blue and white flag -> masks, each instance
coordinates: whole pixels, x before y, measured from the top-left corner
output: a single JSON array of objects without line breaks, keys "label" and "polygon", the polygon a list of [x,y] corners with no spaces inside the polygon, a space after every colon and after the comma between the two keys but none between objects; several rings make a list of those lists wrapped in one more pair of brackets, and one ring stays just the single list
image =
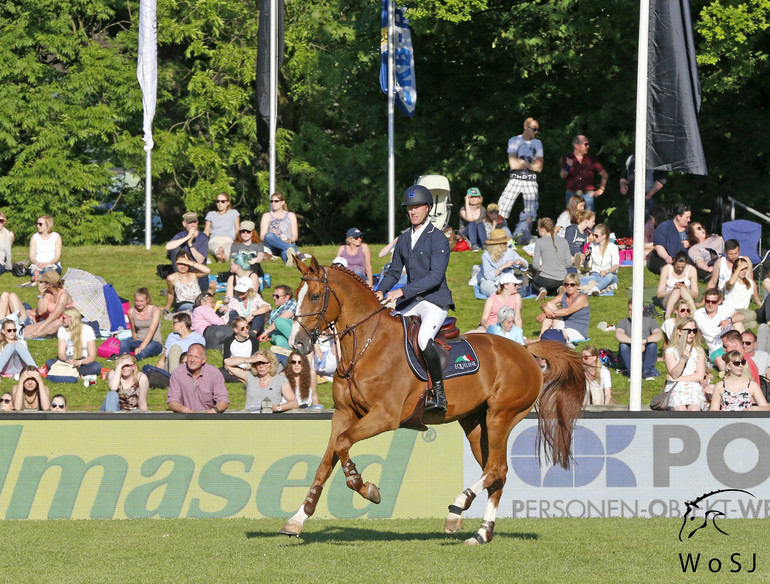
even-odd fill
[{"label": "blue and white flag", "polygon": [[[394,58],[395,70],[395,84],[396,104],[406,115],[413,117],[417,98],[413,45],[411,38],[411,31],[408,21],[404,16],[405,8],[394,7],[395,35],[395,54]],[[387,94],[388,88],[388,4],[389,0],[382,0],[381,36],[381,59],[380,82],[382,91]]]},{"label": "blue and white flag", "polygon": [[157,93],[157,12],[156,0],[141,0],[140,4],[139,25],[138,48],[137,77],[142,90],[144,115],[143,122],[145,151],[150,152],[154,144],[152,134],[152,122],[155,114]]}]

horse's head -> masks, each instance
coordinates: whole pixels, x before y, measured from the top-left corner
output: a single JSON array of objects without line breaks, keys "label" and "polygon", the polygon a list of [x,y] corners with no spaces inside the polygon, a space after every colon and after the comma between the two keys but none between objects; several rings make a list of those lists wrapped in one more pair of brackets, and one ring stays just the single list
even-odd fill
[{"label": "horse's head", "polygon": [[314,255],[308,265],[295,257],[295,264],[302,275],[300,284],[296,291],[297,308],[289,344],[302,354],[307,354],[311,352],[314,344],[320,335],[335,323],[340,314],[341,304],[336,292],[332,288],[329,282],[329,271],[324,267],[319,265]]}]

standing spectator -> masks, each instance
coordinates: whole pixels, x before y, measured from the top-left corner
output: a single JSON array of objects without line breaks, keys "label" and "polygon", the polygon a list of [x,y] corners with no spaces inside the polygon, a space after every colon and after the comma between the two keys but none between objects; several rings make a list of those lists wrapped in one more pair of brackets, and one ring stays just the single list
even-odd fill
[{"label": "standing spectator", "polygon": [[537,317],[537,321],[541,323],[540,337],[549,329],[558,330],[562,332],[566,341],[573,342],[587,338],[590,319],[590,308],[587,296],[578,290],[579,278],[578,274],[570,273],[565,276],[564,285],[565,291],[559,294],[553,299],[543,303],[541,307],[542,312]]},{"label": "standing spectator", "polygon": [[[746,359],[737,351],[730,351],[724,356],[727,363],[726,375],[723,380],[715,385],[709,411],[745,411],[749,410],[756,411],[770,411],[770,406],[764,396],[759,385],[754,381],[746,378],[741,374],[746,365]],[[753,401],[757,405],[752,405]]]},{"label": "standing spectator", "polygon": [[595,405],[610,405],[612,402],[612,390],[611,377],[608,369],[602,363],[599,357],[599,352],[596,347],[592,345],[588,345],[581,352],[584,367],[586,376],[586,392],[584,403]]},{"label": "standing spectator", "polygon": [[[658,344],[663,338],[663,332],[654,319],[649,317],[642,317],[642,326],[643,353],[642,360],[642,375],[645,380],[650,380],[659,376],[656,366],[658,350]],[[619,367],[625,376],[630,371],[631,355],[632,303],[629,299],[628,306],[628,317],[621,320],[616,327],[615,336],[619,343],[618,358]]]},{"label": "standing spectator", "polygon": [[486,215],[486,210],[483,206],[483,198],[478,188],[474,187],[470,187],[467,191],[464,201],[464,206],[460,209],[459,216],[459,232],[468,242],[472,250],[477,250],[481,248],[486,237],[485,231],[482,227],[482,223]]},{"label": "standing spectator", "polygon": [[243,277],[237,281],[233,289],[233,294],[225,308],[228,321],[232,322],[235,317],[242,317],[246,319],[249,324],[251,329],[259,336],[264,329],[265,321],[265,315],[270,312],[270,306],[253,287],[253,281],[248,277]]},{"label": "standing spectator", "polygon": [[742,323],[744,315],[737,313],[732,309],[723,305],[721,292],[715,288],[709,288],[704,294],[705,307],[697,309],[694,315],[699,331],[708,347],[710,359],[713,361],[718,355],[716,351],[721,348],[721,334],[730,328],[734,328],[740,332],[743,331]]},{"label": "standing spectator", "polygon": [[247,254],[250,269],[259,276],[263,276],[264,274],[260,264],[266,257],[264,245],[259,240],[259,236],[252,221],[241,221],[240,228],[231,249],[231,258],[241,253]]},{"label": "standing spectator", "polygon": [[713,266],[713,270],[707,286],[709,288],[716,288],[724,292],[727,281],[732,277],[735,262],[740,258],[745,260],[748,264],[749,269],[747,273],[747,277],[753,280],[753,265],[749,259],[741,255],[740,243],[734,239],[725,240],[724,251],[724,255],[716,260]]},{"label": "standing spectator", "polygon": [[213,255],[221,263],[226,262],[230,256],[232,245],[240,228],[240,213],[232,208],[229,193],[222,192],[216,196],[216,210],[208,212],[205,218],[204,234],[208,237],[208,252]]},{"label": "standing spectator", "polygon": [[480,322],[478,328],[471,332],[488,332],[488,328],[498,322],[498,312],[503,306],[507,306],[514,311],[514,323],[521,329],[523,325],[521,316],[522,300],[521,294],[519,294],[519,286],[521,282],[510,270],[499,276],[496,281],[498,286],[497,292],[489,296],[484,305]]},{"label": "standing spectator", "polygon": [[1,274],[12,269],[13,262],[12,255],[12,247],[15,241],[15,234],[6,228],[7,217],[0,210],[0,274]]},{"label": "standing spectator", "polygon": [[127,411],[148,411],[147,396],[149,388],[149,381],[147,376],[138,369],[135,356],[129,355],[122,355],[117,359],[114,370],[110,371],[108,375],[108,386],[109,390],[99,410],[108,412]]},{"label": "standing spectator", "polygon": [[524,344],[523,330],[520,326],[516,325],[516,311],[508,306],[502,306],[498,311],[496,317],[497,322],[489,326],[486,332],[489,334],[502,336],[520,344]]},{"label": "standing spectator", "polygon": [[223,349],[223,368],[219,370],[224,374],[226,382],[245,382],[249,368],[253,363],[252,356],[256,355],[259,348],[259,341],[254,331],[250,329],[247,320],[241,316],[231,320],[233,335],[224,342]]},{"label": "standing spectator", "polygon": [[672,314],[677,303],[681,299],[686,300],[690,305],[694,305],[699,293],[697,274],[695,267],[687,263],[687,254],[683,250],[676,254],[673,264],[667,264],[662,267],[656,294],[661,299],[665,312],[665,319],[669,318]]},{"label": "standing spectator", "polygon": [[482,255],[481,271],[479,277],[481,293],[488,297],[494,294],[498,287],[498,280],[505,274],[523,274],[526,278],[526,271],[529,266],[528,262],[520,256],[512,247],[508,247],[508,237],[502,229],[496,229],[490,234],[490,238],[485,241],[487,248]]},{"label": "standing spectator", "polygon": [[673,219],[667,220],[656,226],[653,236],[654,248],[648,258],[648,269],[658,276],[664,264],[672,264],[677,253],[681,251],[686,251],[689,246],[687,239],[686,229],[691,219],[690,207],[682,203],[677,203],[673,209]]},{"label": "standing spectator", "polygon": [[[57,332],[57,354],[58,360],[74,366],[82,377],[99,375],[102,365],[96,361],[96,338],[94,330],[90,325],[83,326],[81,313],[74,307],[64,309],[62,323]],[[45,363],[49,369],[56,363],[57,359],[50,359]]]},{"label": "standing spectator", "polygon": [[12,392],[13,400],[13,409],[19,411],[29,410],[42,411],[48,411],[51,407],[51,403],[50,392],[38,370],[34,365],[28,365],[20,372],[18,381],[13,388]]},{"label": "standing spectator", "polygon": [[673,335],[664,351],[664,358],[667,369],[665,391],[670,393],[668,407],[676,411],[703,411],[706,407],[706,400],[701,382],[705,374],[705,355],[701,347],[701,336],[694,318],[686,317],[678,320]]},{"label": "standing spectator", "polygon": [[702,224],[698,222],[692,222],[688,224],[686,231],[689,244],[688,253],[689,259],[696,267],[698,271],[698,277],[702,280],[709,280],[713,274],[714,265],[724,253],[725,249],[725,243],[721,235],[715,234],[708,235]]},{"label": "standing spectator", "polygon": [[[164,311],[167,315],[172,308],[178,311],[192,311],[196,297],[208,289],[208,275],[210,268],[203,264],[192,260],[186,251],[179,251],[175,257],[175,266],[177,271],[168,275],[166,279],[168,292]],[[201,287],[201,280],[206,281],[205,288]]]},{"label": "standing spectator", "polygon": [[187,351],[187,360],[184,365],[176,368],[171,376],[167,400],[168,408],[177,413],[190,413],[201,412],[222,414],[229,405],[229,397],[222,374],[217,368],[207,363],[205,348],[202,344],[193,343]]},{"label": "standing spectator", "polygon": [[371,253],[368,245],[362,241],[364,234],[357,227],[352,227],[347,230],[345,244],[339,247],[336,256],[344,258],[347,262],[347,267],[363,279],[372,287],[373,278],[371,263]]},{"label": "standing spectator", "polygon": [[[179,253],[185,252],[192,265],[206,266],[207,261],[209,242],[208,236],[199,230],[198,218],[196,213],[188,212],[183,215],[182,223],[184,230],[176,234],[165,246],[172,264],[174,273],[180,268],[177,259]],[[198,281],[200,289],[199,293],[208,289],[208,277],[208,273],[198,269],[199,275]]]},{"label": "standing spectator", "polygon": [[33,235],[30,241],[29,258],[31,263],[29,270],[32,277],[32,283],[37,282],[41,274],[50,270],[54,270],[61,275],[62,269],[60,261],[62,252],[62,240],[60,235],[53,231],[54,225],[54,221],[52,217],[48,215],[39,216],[36,222],[37,229],[37,233]]},{"label": "standing spectator", "polygon": [[18,331],[19,325],[14,320],[6,319],[0,323],[0,373],[5,376],[9,376],[18,374],[27,366],[31,366],[36,367],[35,361],[28,349],[26,341],[18,336]]},{"label": "standing spectator", "polygon": [[261,408],[264,401],[268,400],[272,411],[281,411],[279,404],[284,399],[292,399],[292,390],[287,379],[283,373],[278,373],[278,362],[275,355],[271,351],[259,350],[248,360],[252,365],[245,380],[246,392],[245,409],[253,410]]},{"label": "standing spectator", "polygon": [[532,213],[533,218],[537,218],[538,202],[538,193],[537,174],[542,172],[544,157],[543,146],[541,141],[535,137],[539,132],[539,123],[532,118],[527,118],[524,123],[523,133],[509,139],[507,148],[510,173],[509,180],[499,200],[500,213],[506,220],[510,215],[511,211],[517,199],[521,195],[524,202],[524,211]]},{"label": "standing spectator", "polygon": [[206,347],[210,349],[220,349],[224,340],[231,334],[231,327],[227,325],[223,319],[217,314],[214,308],[215,304],[215,299],[213,295],[207,292],[198,296],[195,301],[195,307],[193,310],[191,318],[191,327],[193,331],[203,335],[206,341]]},{"label": "standing spectator", "polygon": [[284,196],[281,192],[275,192],[270,197],[270,210],[262,216],[260,224],[260,236],[266,246],[274,250],[278,250],[287,267],[293,266],[293,257],[299,253],[296,244],[298,237],[297,219],[295,213],[288,211]]},{"label": "standing spectator", "polygon": [[0,398],[0,411],[5,412],[10,412],[14,411],[13,400],[11,393],[5,391]]},{"label": "standing spectator", "polygon": [[194,344],[200,344],[205,347],[205,337],[191,330],[191,316],[183,312],[173,314],[172,327],[172,333],[168,335],[164,347],[164,351],[159,360],[157,367],[164,370],[169,373],[173,372],[181,362],[182,354],[189,351],[189,348]]},{"label": "standing spectator", "polygon": [[770,379],[770,354],[762,350],[757,349],[757,337],[750,329],[742,333],[742,340],[743,354],[754,362],[757,368],[758,374]]},{"label": "standing spectator", "polygon": [[574,195],[569,199],[566,209],[558,216],[556,223],[556,236],[565,237],[565,231],[569,225],[579,223],[578,212],[585,210],[586,206],[585,200],[582,196]]},{"label": "standing spectator", "polygon": [[[605,193],[608,174],[600,163],[592,156],[587,153],[590,146],[588,138],[582,135],[577,135],[572,141],[573,151],[561,158],[560,177],[566,181],[566,191],[565,206],[569,204],[570,198],[574,195],[580,196],[585,200],[586,210],[595,211],[594,199]],[[599,188],[595,188],[595,173],[600,174],[601,182]]]},{"label": "standing spectator", "polygon": [[34,318],[35,322],[25,328],[25,338],[34,338],[54,335],[62,324],[64,309],[75,306],[72,297],[64,288],[65,282],[56,271],[50,270],[40,275],[38,282],[38,298]]},{"label": "standing spectator", "polygon": [[[633,234],[634,199],[635,179],[635,156],[632,154],[626,161],[625,167],[621,174],[619,190],[621,194],[629,196],[629,233]],[[655,206],[655,201],[654,197],[663,187],[667,183],[666,172],[659,170],[647,170],[645,174],[645,200],[644,217],[649,216]]]},{"label": "standing spectator", "polygon": [[290,346],[288,340],[291,334],[291,329],[293,325],[293,320],[297,307],[297,303],[292,297],[293,293],[290,287],[283,285],[277,285],[275,289],[273,296],[275,303],[275,307],[270,313],[268,322],[268,326],[258,338],[262,343],[270,340],[273,345],[288,349]]},{"label": "standing spectator", "polygon": [[292,390],[291,398],[284,397],[279,405],[274,407],[274,411],[280,412],[298,408],[306,408],[319,405],[316,389],[317,380],[308,361],[308,358],[295,351],[289,355],[288,362],[288,367],[283,371],[286,377]]},{"label": "standing spectator", "polygon": [[537,274],[531,283],[531,292],[537,295],[537,300],[542,301],[549,294],[555,293],[567,274],[567,269],[573,265],[573,258],[570,252],[569,245],[564,238],[556,238],[554,231],[555,227],[552,219],[546,217],[538,220],[538,230],[539,238],[535,243],[532,265]]},{"label": "standing spectator", "polygon": [[133,352],[137,361],[160,355],[163,350],[161,331],[161,309],[153,304],[147,288],[141,287],[134,292],[134,305],[128,312],[129,323],[131,328],[132,338],[121,341],[120,354],[127,354]]}]

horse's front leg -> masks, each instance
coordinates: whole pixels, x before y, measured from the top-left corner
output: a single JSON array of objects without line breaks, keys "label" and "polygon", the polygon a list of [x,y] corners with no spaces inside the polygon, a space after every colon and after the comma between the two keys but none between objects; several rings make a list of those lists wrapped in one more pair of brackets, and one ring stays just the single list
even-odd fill
[{"label": "horse's front leg", "polygon": [[364,498],[376,504],[380,503],[381,499],[378,487],[371,482],[364,482],[355,465],[349,455],[349,451],[353,444],[387,431],[398,429],[400,409],[395,408],[395,414],[389,411],[387,407],[377,406],[337,437],[335,451],[342,465],[346,478],[347,486],[358,493]]},{"label": "horse's front leg", "polygon": [[331,474],[335,465],[339,459],[334,450],[337,438],[342,431],[349,427],[355,417],[352,413],[339,409],[334,412],[332,420],[332,430],[326,451],[318,468],[312,485],[303,503],[295,514],[288,519],[280,531],[281,534],[299,536],[303,530],[304,521],[314,513],[325,483]]}]

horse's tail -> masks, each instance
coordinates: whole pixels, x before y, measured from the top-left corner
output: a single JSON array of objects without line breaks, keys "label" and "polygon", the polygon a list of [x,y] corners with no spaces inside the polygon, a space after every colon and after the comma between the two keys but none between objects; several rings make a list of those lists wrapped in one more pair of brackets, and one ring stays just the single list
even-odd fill
[{"label": "horse's tail", "polygon": [[554,341],[541,341],[525,346],[533,355],[547,361],[548,365],[543,374],[544,382],[537,407],[538,417],[538,438],[537,451],[541,453],[541,445],[544,440],[546,461],[552,458],[554,463],[567,469],[571,456],[571,441],[575,421],[582,414],[586,384],[585,370],[581,358],[562,343]]}]

